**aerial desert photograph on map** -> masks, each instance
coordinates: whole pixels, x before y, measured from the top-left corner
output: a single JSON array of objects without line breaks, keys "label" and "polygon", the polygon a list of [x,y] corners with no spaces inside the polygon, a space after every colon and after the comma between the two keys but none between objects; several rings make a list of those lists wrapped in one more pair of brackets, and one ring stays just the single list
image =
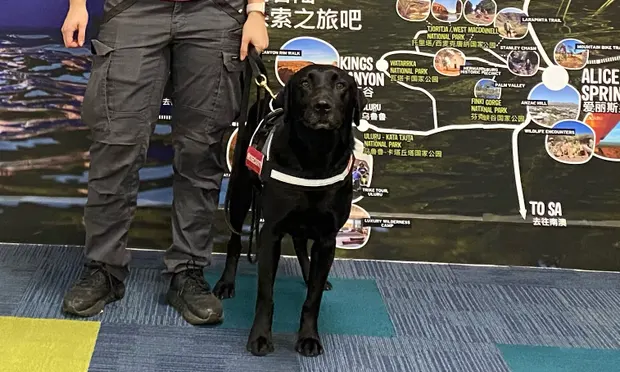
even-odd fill
[{"label": "aerial desert photograph on map", "polygon": [[422,21],[427,19],[430,14],[431,0],[397,0],[396,8],[399,16],[404,19],[408,21]]},{"label": "aerial desert photograph on map", "polygon": [[569,85],[558,91],[551,90],[541,83],[533,88],[530,93],[528,99],[535,101],[546,101],[546,105],[529,105],[528,109],[533,121],[537,124],[547,127],[550,127],[559,121],[564,120],[573,120],[577,119],[579,112],[580,96],[576,89]]},{"label": "aerial desert photograph on map", "polygon": [[277,56],[275,65],[277,78],[283,86],[293,74],[305,67],[312,64],[322,64],[335,66],[339,66],[339,55],[333,46],[321,40],[310,37],[300,37],[291,40],[282,46],[281,50],[294,51],[301,51],[301,56]]}]

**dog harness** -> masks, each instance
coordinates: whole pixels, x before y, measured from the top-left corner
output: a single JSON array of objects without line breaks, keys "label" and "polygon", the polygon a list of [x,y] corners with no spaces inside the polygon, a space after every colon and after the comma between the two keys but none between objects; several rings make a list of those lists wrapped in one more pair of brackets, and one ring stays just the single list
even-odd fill
[{"label": "dog harness", "polygon": [[302,177],[294,172],[283,168],[270,159],[271,149],[271,144],[276,129],[279,125],[283,125],[284,112],[282,108],[273,109],[270,101],[270,111],[260,123],[252,135],[246,156],[245,164],[248,168],[259,176],[260,180],[264,183],[271,179],[276,180],[291,185],[312,188],[324,187],[336,184],[345,180],[351,171],[354,160],[354,156],[351,156],[345,168],[339,173],[331,177],[322,179],[311,179]]}]

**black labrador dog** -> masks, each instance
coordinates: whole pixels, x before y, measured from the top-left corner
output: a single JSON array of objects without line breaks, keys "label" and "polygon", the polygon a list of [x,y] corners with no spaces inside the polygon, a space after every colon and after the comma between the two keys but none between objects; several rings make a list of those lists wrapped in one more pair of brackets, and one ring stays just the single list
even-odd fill
[{"label": "black labrador dog", "polygon": [[[258,242],[258,293],[254,321],[247,344],[247,350],[258,357],[274,352],[272,340],[273,288],[281,252],[281,240],[286,233],[292,237],[307,287],[307,296],[302,308],[300,325],[295,350],[305,356],[322,355],[323,349],[318,332],[318,315],[324,288],[329,288],[327,280],[335,255],[337,233],[349,217],[353,193],[351,170],[354,144],[353,123],[358,123],[366,100],[352,77],[337,67],[326,65],[310,65],[300,70],[292,76],[277,97],[275,106],[283,109],[282,120],[273,127],[266,157],[271,164],[265,171],[253,173],[246,164],[252,149],[250,137],[259,124],[248,119],[245,136],[238,135],[235,151],[235,158],[228,190],[230,197],[230,225],[235,230],[240,232],[250,207],[253,187],[260,190],[260,211],[264,219]],[[237,265],[241,250],[240,235],[233,233],[229,242],[224,272],[213,291],[220,298],[233,297]],[[307,241],[312,239],[311,260],[308,259]]]}]

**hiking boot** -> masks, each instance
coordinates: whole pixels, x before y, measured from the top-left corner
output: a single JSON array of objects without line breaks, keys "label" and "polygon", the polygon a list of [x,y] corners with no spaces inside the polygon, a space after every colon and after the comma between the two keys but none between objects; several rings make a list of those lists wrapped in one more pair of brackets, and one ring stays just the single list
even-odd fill
[{"label": "hiking boot", "polygon": [[70,290],[64,296],[62,308],[63,312],[79,316],[86,317],[94,316],[102,312],[105,306],[109,303],[122,299],[125,292],[125,288],[124,283],[113,276],[99,263],[88,263],[80,279],[74,283]]},{"label": "hiking boot", "polygon": [[223,309],[221,301],[212,293],[211,288],[204,278],[202,269],[188,269],[173,276],[166,298],[167,302],[180,313],[185,320],[192,325],[213,324],[220,323],[223,319]]}]

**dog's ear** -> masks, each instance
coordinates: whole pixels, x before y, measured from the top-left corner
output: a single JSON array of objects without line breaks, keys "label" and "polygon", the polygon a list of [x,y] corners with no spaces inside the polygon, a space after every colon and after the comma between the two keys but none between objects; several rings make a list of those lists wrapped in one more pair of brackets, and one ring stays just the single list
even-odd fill
[{"label": "dog's ear", "polygon": [[292,85],[290,81],[285,84],[282,90],[278,93],[274,102],[274,109],[281,108],[284,110],[284,114],[283,118],[287,122],[289,113],[290,113],[292,97]]},{"label": "dog's ear", "polygon": [[368,101],[365,96],[363,90],[355,86],[355,91],[353,113],[353,122],[356,126],[360,124],[363,109],[366,105]]}]

